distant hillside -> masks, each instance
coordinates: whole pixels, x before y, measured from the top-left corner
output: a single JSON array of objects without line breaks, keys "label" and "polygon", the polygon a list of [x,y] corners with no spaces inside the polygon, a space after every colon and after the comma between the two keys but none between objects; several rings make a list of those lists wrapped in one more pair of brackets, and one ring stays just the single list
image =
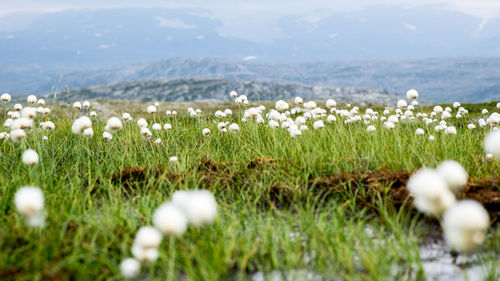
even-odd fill
[{"label": "distant hillside", "polygon": [[[500,99],[500,58],[448,58],[400,61],[364,61],[342,62],[302,63],[284,64],[286,63],[276,63],[236,62],[210,58],[176,58],[158,62],[138,64],[95,71],[78,72],[65,75],[61,84],[67,85],[71,88],[84,88],[94,85],[116,83],[128,81],[174,78],[213,78],[240,81],[248,80],[299,83],[317,86],[342,88],[351,87],[383,89],[387,91],[404,94],[410,88],[417,88],[424,99],[435,102],[452,102],[458,100],[464,102],[477,102]],[[55,80],[41,87],[46,90],[57,84]]]},{"label": "distant hillside", "polygon": [[98,99],[148,101],[193,101],[197,100],[224,101],[230,101],[229,92],[235,90],[240,94],[244,94],[252,101],[259,101],[283,99],[291,99],[298,96],[308,99],[321,99],[334,98],[339,101],[345,101],[369,104],[394,104],[398,97],[398,95],[381,90],[357,88],[331,88],[292,83],[282,83],[247,81],[233,81],[217,79],[169,79],[165,80],[152,80],[95,86],[85,89],[71,90],[71,99]]}]

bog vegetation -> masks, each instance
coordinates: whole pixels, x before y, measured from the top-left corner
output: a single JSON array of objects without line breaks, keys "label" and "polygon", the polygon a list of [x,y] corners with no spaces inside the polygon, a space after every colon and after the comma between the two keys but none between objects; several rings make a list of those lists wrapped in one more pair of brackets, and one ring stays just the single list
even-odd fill
[{"label": "bog vegetation", "polygon": [[256,273],[282,272],[287,280],[316,280],[424,280],[428,277],[422,263],[420,246],[438,240],[464,270],[471,264],[480,265],[487,280],[499,280],[500,229],[496,223],[500,214],[500,129],[499,105],[495,103],[419,107],[417,91],[409,90],[405,100],[394,101],[394,107],[359,107],[354,104],[338,104],[334,101],[305,101],[298,97],[294,100],[260,104],[249,102],[245,96],[230,92],[235,103],[202,108],[183,108],[167,103],[145,104],[107,109],[106,105],[93,102],[51,103],[30,95],[25,104],[11,104],[9,94],[1,95],[3,128],[0,133],[0,280],[252,280]]}]

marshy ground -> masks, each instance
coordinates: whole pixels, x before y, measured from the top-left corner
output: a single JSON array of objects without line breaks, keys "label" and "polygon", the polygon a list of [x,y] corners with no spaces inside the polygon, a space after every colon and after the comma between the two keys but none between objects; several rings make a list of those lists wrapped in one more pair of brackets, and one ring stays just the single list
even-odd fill
[{"label": "marshy ground", "polygon": [[[500,250],[500,162],[486,158],[482,142],[491,128],[466,129],[468,123],[477,122],[483,108],[494,112],[496,103],[463,105],[470,113],[462,118],[447,121],[457,128],[457,135],[446,135],[420,122],[401,122],[392,130],[387,130],[380,121],[373,122],[377,132],[368,135],[364,122],[345,124],[342,118],[316,131],[308,121],[309,130],[292,139],[288,132],[251,121],[241,122],[242,111],[235,104],[203,106],[201,116],[193,118],[186,114],[186,105],[161,103],[157,114],[145,114],[147,104],[139,103],[101,101],[93,121],[94,137],[87,138],[71,133],[72,121],[87,111],[77,112],[62,104],[49,105],[53,113],[36,119],[34,127],[20,144],[0,139],[0,280],[121,280],[120,262],[131,255],[130,248],[138,227],[151,224],[153,210],[178,190],[207,189],[213,192],[218,204],[218,216],[213,224],[203,227],[190,227],[186,233],[175,241],[175,280],[498,280],[500,276],[498,257]],[[424,216],[414,210],[405,183],[414,171],[424,166],[433,167],[448,159],[462,163],[470,178],[462,198],[476,199],[489,211],[492,222],[485,245],[472,255],[453,256],[443,240],[438,220]],[[47,220],[44,228],[27,228],[12,202],[16,190],[25,185],[39,186],[44,192]],[[160,257],[156,262],[144,265],[138,280],[164,280],[171,257],[168,250],[170,241],[166,239],[160,247]],[[134,121],[124,122],[123,129],[114,133],[112,141],[106,142],[102,137],[107,117],[120,115],[125,111],[131,113]],[[231,107],[234,114],[221,120],[239,124],[239,133],[219,133],[213,111]],[[142,137],[135,122],[142,116],[150,123],[171,124],[172,130],[152,131],[152,138]],[[40,163],[32,168],[21,164],[21,155],[27,147],[36,150],[40,156]],[[51,119],[57,127],[52,131],[40,130],[37,123]],[[165,116],[165,110],[178,110],[178,116]],[[433,107],[415,108],[415,112],[430,112]],[[415,135],[416,128],[424,128],[425,136]],[[203,128],[211,129],[211,135],[202,136]],[[178,156],[178,163],[168,162],[171,156]],[[434,142],[428,139],[429,134],[435,136]],[[383,108],[371,107],[381,113]],[[5,112],[0,111],[3,124]]]}]

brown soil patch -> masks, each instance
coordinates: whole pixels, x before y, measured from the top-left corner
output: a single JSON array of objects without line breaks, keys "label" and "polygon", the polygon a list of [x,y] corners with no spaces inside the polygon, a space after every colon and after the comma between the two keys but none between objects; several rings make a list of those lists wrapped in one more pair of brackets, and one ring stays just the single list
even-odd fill
[{"label": "brown soil patch", "polygon": [[[369,172],[348,173],[310,178],[305,187],[315,196],[350,195],[346,192],[352,192],[358,203],[364,206],[371,206],[377,198],[391,203],[397,208],[411,205],[412,200],[406,188],[406,183],[411,174],[407,171],[367,171]],[[201,173],[202,187],[209,189],[213,186],[231,186],[247,178],[249,172],[255,173],[276,165],[276,160],[266,157],[258,157],[241,166],[243,170],[236,169],[231,173],[229,167],[237,164],[226,162],[215,161],[208,159],[203,159],[195,170]],[[500,177],[488,179],[470,179],[464,193],[463,198],[473,199],[483,204],[494,220],[500,216]],[[164,175],[173,182],[183,181],[185,176],[161,166],[125,167],[120,173],[113,176],[113,180],[121,183],[126,189],[133,189],[137,182],[144,181],[152,173]],[[292,204],[295,190],[289,184],[277,182],[272,185],[269,191],[270,198],[273,203],[282,206]]]}]

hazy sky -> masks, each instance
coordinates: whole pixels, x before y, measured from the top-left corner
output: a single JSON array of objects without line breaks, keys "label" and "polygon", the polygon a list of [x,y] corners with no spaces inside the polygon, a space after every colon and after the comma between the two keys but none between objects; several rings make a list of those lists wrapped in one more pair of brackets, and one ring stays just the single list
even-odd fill
[{"label": "hazy sky", "polygon": [[[224,25],[220,28],[220,32],[242,37],[251,30],[265,30],[274,25],[281,17],[289,15],[301,16],[305,20],[313,22],[319,20],[336,12],[352,11],[378,5],[395,5],[407,7],[412,7],[426,5],[434,5],[440,8],[458,11],[480,17],[485,22],[500,15],[500,0],[250,0],[246,1],[238,0],[185,0],[179,1],[163,0],[73,0],[0,0],[0,15],[23,11],[38,12],[53,12],[68,9],[94,9],[124,7],[158,7],[181,8],[199,8],[209,11],[209,15],[222,21]],[[270,30],[268,37],[262,33],[260,37],[255,39],[265,40],[272,37]]]},{"label": "hazy sky", "polygon": [[358,9],[372,5],[384,4],[395,5],[406,5],[411,6],[433,4],[441,5],[446,9],[456,10],[486,18],[494,17],[500,13],[500,0],[250,0],[246,1],[230,0],[184,0],[180,1],[140,0],[23,0],[2,0],[0,3],[0,13],[3,14],[19,11],[54,11],[71,8],[102,8],[131,6],[136,7],[192,7],[208,9],[218,16],[226,16],[226,17],[249,14],[255,15],[256,12],[263,13],[262,17],[271,14],[278,15],[304,13],[317,13],[320,11],[342,11],[354,9]]}]

